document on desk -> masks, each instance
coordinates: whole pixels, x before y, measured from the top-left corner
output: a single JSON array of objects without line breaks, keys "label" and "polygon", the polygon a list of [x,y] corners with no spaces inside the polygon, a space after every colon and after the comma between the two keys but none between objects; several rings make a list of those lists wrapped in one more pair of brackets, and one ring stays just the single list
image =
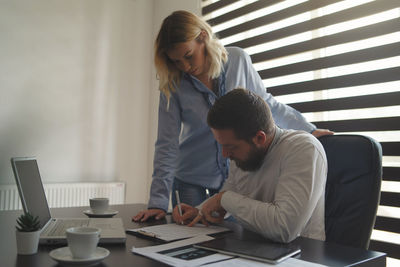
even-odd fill
[{"label": "document on desk", "polygon": [[138,234],[163,240],[168,242],[192,237],[202,235],[207,235],[217,233],[230,231],[230,229],[224,227],[213,225],[208,226],[208,227],[201,224],[197,224],[192,227],[184,226],[175,224],[174,222],[170,224],[165,224],[134,229],[128,229],[127,232],[134,232]]},{"label": "document on desk", "polygon": [[133,247],[132,252],[167,264],[172,266],[183,267],[192,267],[199,266],[205,264],[233,258],[232,256],[220,254],[220,253],[204,250],[195,248],[191,245],[198,243],[214,239],[212,237],[205,235],[201,236],[197,236],[190,238],[161,245],[152,246],[148,247],[137,248]]}]

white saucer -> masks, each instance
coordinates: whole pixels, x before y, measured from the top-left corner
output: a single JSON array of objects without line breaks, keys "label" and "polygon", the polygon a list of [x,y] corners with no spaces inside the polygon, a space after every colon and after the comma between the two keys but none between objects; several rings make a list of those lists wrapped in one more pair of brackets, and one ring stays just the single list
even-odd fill
[{"label": "white saucer", "polygon": [[97,247],[95,253],[90,258],[86,259],[79,259],[73,258],[73,257],[69,248],[70,247],[63,247],[61,248],[55,249],[50,252],[49,255],[52,259],[56,261],[60,264],[64,266],[91,266],[99,263],[110,254],[109,250],[106,249],[101,247]]},{"label": "white saucer", "polygon": [[109,217],[113,217],[114,215],[118,214],[118,211],[112,210],[108,210],[103,213],[92,213],[94,212],[90,209],[88,210],[83,211],[84,214],[90,217],[105,218]]}]

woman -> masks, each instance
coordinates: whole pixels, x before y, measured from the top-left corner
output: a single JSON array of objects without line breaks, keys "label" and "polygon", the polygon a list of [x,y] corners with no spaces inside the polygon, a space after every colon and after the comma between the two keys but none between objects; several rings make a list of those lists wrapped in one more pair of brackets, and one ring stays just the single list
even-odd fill
[{"label": "woman", "polygon": [[229,163],[227,159],[222,157],[221,148],[215,140],[206,122],[207,112],[217,98],[238,87],[242,87],[253,91],[262,97],[270,107],[276,124],[282,128],[306,130],[316,136],[332,134],[329,130],[316,129],[314,125],[308,123],[300,113],[288,106],[276,101],[271,94],[267,93],[260,77],[252,65],[251,59],[242,49],[235,47],[223,47],[213,33],[210,26],[203,20],[197,16],[187,11],[176,11],[164,19],[155,43],[155,64],[159,80],[160,95],[158,135],[155,147],[154,169],[149,202],[147,210],[143,210],[132,218],[136,221],[145,221],[152,216],[159,220],[164,217],[168,208],[170,191],[172,185],[172,204],[176,205],[175,190],[179,192],[181,202],[196,206],[205,200],[208,192],[212,195],[218,192],[228,174]]}]

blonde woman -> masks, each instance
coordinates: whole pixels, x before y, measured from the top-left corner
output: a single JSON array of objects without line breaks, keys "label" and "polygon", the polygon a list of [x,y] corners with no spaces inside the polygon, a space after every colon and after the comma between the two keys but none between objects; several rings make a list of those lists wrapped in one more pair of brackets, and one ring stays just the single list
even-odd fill
[{"label": "blonde woman", "polygon": [[224,47],[214,35],[209,24],[195,14],[185,11],[176,11],[164,19],[155,43],[155,65],[159,81],[160,94],[158,132],[158,136],[155,146],[154,169],[149,202],[147,210],[143,210],[132,218],[136,221],[145,221],[150,218],[160,219],[165,217],[169,202],[169,198],[172,188],[172,205],[176,205],[175,191],[178,191],[181,202],[194,206],[198,205],[208,197],[207,191],[211,195],[218,192],[228,175],[229,161],[222,156],[220,145],[215,140],[206,120],[207,114],[216,99],[237,87],[247,88],[262,97],[269,106],[276,124],[281,128],[303,130],[318,136],[333,133],[328,130],[316,129],[314,125],[308,122],[299,112],[288,106],[278,102],[267,92],[259,75],[252,65],[251,59],[242,49],[235,47]]}]

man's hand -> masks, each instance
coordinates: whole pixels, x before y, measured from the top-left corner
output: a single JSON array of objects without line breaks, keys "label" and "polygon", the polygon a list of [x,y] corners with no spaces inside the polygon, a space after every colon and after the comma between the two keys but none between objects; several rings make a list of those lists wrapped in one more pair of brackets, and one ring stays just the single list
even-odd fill
[{"label": "man's hand", "polygon": [[[198,209],[189,205],[182,203],[181,204],[182,216],[180,216],[178,206],[175,206],[175,207],[172,214],[174,221],[178,224],[187,224],[189,223],[198,215],[199,211]],[[208,225],[206,221],[203,222],[207,225]]]},{"label": "man's hand", "polygon": [[226,211],[221,205],[221,199],[224,192],[220,192],[209,199],[202,205],[202,209],[198,213],[196,217],[188,224],[188,226],[192,226],[199,222],[201,220],[203,224],[207,225],[208,227],[208,222],[217,223],[218,223],[222,222],[226,213]]},{"label": "man's hand", "polygon": [[136,222],[144,222],[150,218],[155,217],[156,220],[159,220],[165,217],[166,216],[166,212],[164,210],[160,209],[149,209],[147,210],[143,210],[133,217],[132,220]]}]

